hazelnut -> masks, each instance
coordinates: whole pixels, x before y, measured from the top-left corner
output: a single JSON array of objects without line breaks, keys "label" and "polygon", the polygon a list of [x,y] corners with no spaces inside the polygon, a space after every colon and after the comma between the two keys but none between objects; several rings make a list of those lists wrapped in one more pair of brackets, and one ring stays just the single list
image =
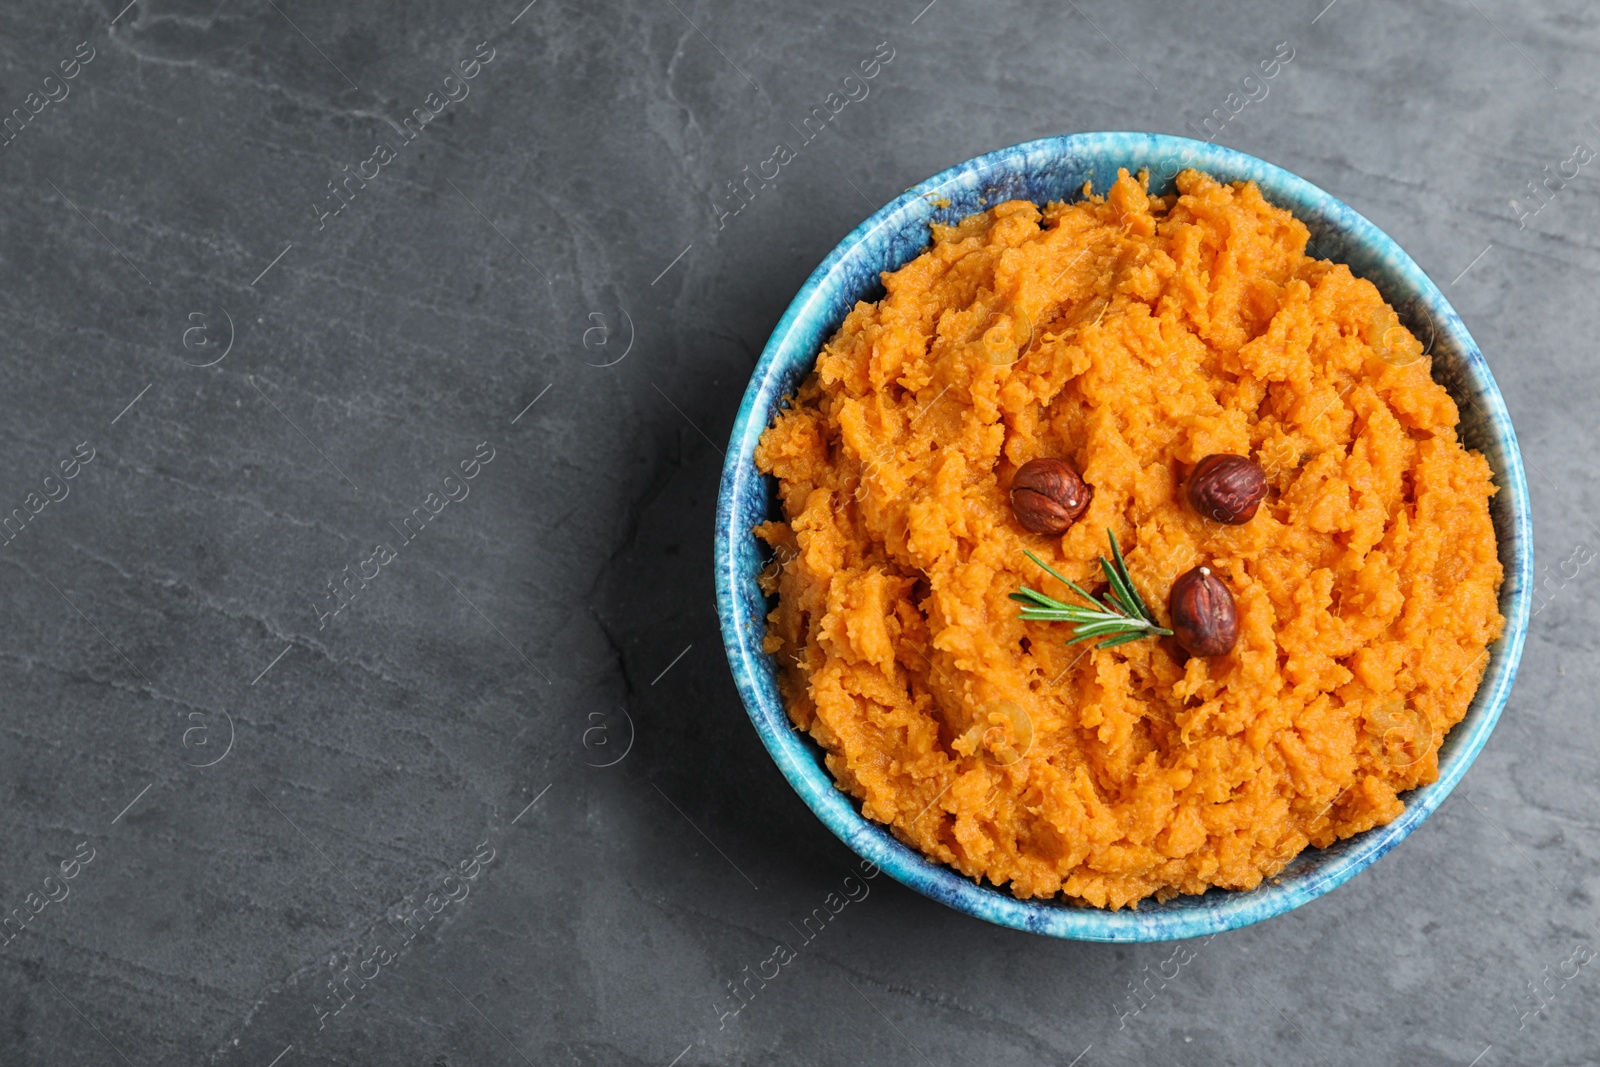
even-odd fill
[{"label": "hazelnut", "polygon": [[1172,587],[1169,600],[1169,613],[1174,634],[1180,644],[1192,655],[1206,657],[1224,655],[1232,649],[1238,637],[1238,622],[1233,597],[1221,580],[1214,576],[1208,567],[1202,565],[1186,572],[1178,578]]},{"label": "hazelnut", "polygon": [[1029,461],[1019,469],[1013,480],[1010,496],[1014,512],[1020,524],[1030,532],[1047,535],[1058,535],[1064,532],[1087,511],[1093,495],[1093,489],[1085,484],[1070,464],[1060,459],[1040,458]]},{"label": "hazelnut", "polygon": [[1237,525],[1247,522],[1255,515],[1267,489],[1266,475],[1260,465],[1247,457],[1228,454],[1213,454],[1205,457],[1195,467],[1188,481],[1187,494],[1192,506],[1201,514],[1224,524]]}]

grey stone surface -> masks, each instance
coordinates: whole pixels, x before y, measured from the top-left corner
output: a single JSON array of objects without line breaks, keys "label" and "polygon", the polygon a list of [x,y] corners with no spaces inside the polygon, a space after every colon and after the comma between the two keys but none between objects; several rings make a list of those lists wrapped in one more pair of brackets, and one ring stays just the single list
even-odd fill
[{"label": "grey stone surface", "polygon": [[[1510,201],[1600,134],[1600,10],[1579,0],[1335,0],[1192,5],[898,0],[870,6],[698,0],[342,3],[284,0],[12,0],[0,8],[0,115],[21,107],[82,41],[94,55],[0,154],[0,513],[24,506],[80,442],[94,455],[0,554],[0,912],[61,895],[0,950],[0,1064],[608,1064],[1574,1064],[1594,1062],[1600,1026],[1600,967],[1591,966],[1600,865],[1595,816],[1596,569],[1560,565],[1600,539],[1593,455],[1600,214],[1594,162],[1521,225]],[[1283,40],[1295,57],[1218,138],[1316,181],[1386,228],[1442,285],[1490,356],[1528,457],[1545,594],[1506,718],[1461,789],[1400,849],[1344,888],[1284,918],[1195,945],[1180,969],[1170,947],[1057,943],[978,923],[879,878],[735,1017],[729,990],[847,875],[854,859],[801,805],[761,750],[734,693],[718,639],[708,560],[720,448],[757,351],[803,277],[853,224],[908,185],[975,153],[1042,135],[1100,128],[1185,132]],[[895,51],[869,87],[740,214],[716,224],[724,183],[765,158],[883,40]],[[484,41],[494,58],[403,148],[393,128]],[[398,528],[484,442],[489,461],[409,542]],[[383,143],[395,154],[337,215],[328,189]],[[328,584],[364,567],[378,574],[335,615]]]}]

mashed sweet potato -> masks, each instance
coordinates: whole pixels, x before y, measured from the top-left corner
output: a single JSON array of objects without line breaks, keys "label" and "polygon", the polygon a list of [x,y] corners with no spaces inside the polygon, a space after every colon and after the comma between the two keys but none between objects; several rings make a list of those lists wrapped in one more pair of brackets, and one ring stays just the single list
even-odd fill
[{"label": "mashed sweet potato", "polygon": [[[1010,201],[935,232],[927,252],[884,278],[885,297],[855,307],[756,451],[758,465],[778,479],[784,519],[756,528],[778,557],[763,581],[778,597],[764,646],[779,659],[791,720],[822,744],[831,773],[871,817],[929,856],[1026,898],[1056,895],[1110,909],[1215,887],[1251,889],[1301,852],[1391,821],[1404,809],[1399,793],[1436,779],[1439,742],[1464,715],[1503,623],[1496,601],[1502,574],[1487,502],[1495,490],[1485,458],[1458,443],[1456,403],[1430,376],[1430,359],[1369,282],[1306,254],[1307,228],[1249,184],[1226,186],[1192,170],[1178,177],[1178,195],[1157,199],[1125,171],[1105,196],[1062,205]],[[1024,584],[1072,599],[1023,556],[1026,548],[1092,589],[1109,527],[1123,544],[1132,579],[1165,625],[1173,578],[1203,561],[1229,585],[1237,603],[1241,636],[1226,656],[1188,658],[1169,640],[1139,640],[1107,651],[1067,645],[1069,624],[1023,622],[1008,595]],[[1069,460],[1095,492],[1088,513],[1062,537],[1033,536],[1017,523],[1007,498],[1012,475],[1041,455]],[[1193,512],[1182,482],[1199,458],[1218,451],[1253,456],[1268,471],[1269,496],[1249,523],[1226,527]]]}]

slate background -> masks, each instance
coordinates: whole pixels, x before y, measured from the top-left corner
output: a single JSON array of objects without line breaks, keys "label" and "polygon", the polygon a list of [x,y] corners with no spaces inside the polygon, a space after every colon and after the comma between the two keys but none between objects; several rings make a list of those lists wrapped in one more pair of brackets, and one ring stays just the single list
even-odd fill
[{"label": "slate background", "polygon": [[[95,857],[0,955],[0,1064],[959,1064],[1575,1064],[1592,1062],[1600,1020],[1592,951],[1600,861],[1595,812],[1596,567],[1562,579],[1559,564],[1598,546],[1593,366],[1600,217],[1592,165],[1521,226],[1509,202],[1584,143],[1600,148],[1600,11],[1580,0],[1360,0],[1192,5],[897,0],[877,5],[558,0],[312,4],[304,0],[12,0],[0,9],[0,115],[86,40],[96,56],[0,155],[0,512],[19,506],[81,441],[96,457],[0,556],[0,912],[20,908],[82,841]],[[737,700],[718,640],[708,562],[719,452],[756,353],[805,275],[856,222],[907,186],[978,152],[1043,135],[1100,128],[1185,132],[1283,40],[1295,57],[1218,139],[1305,175],[1382,225],[1439,281],[1483,346],[1505,393],[1528,459],[1545,593],[1506,717],[1465,783],[1404,847],[1334,894],[1268,924],[1216,937],[1163,988],[1172,947],[1063,944],[987,926],[879,879],[735,1018],[727,988],[841,884],[854,859],[802,806],[763,754]],[[710,204],[744,165],[755,166],[883,40],[895,58],[769,188],[720,231]],[[320,231],[312,206],[462,59],[482,41],[496,52],[469,90]],[[483,441],[495,459],[348,607],[319,627],[314,605]],[[495,858],[336,1016],[329,983],[484,841]],[[1148,978],[1155,998],[1135,1015],[1128,984]]]}]

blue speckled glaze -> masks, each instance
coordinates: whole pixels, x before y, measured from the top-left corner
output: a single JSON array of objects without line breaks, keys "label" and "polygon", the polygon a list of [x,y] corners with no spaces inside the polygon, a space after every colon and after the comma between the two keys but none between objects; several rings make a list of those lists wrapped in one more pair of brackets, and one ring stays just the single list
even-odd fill
[{"label": "blue speckled glaze", "polygon": [[[734,424],[721,481],[714,546],[717,599],[724,642],[740,695],[765,746],[789,782],[827,827],[855,851],[904,884],[961,911],[1009,927],[1070,939],[1112,942],[1146,942],[1203,936],[1272,918],[1336,888],[1396,846],[1440,805],[1484,746],[1505,705],[1519,664],[1529,618],[1532,530],[1523,466],[1505,405],[1479,348],[1435,284],[1388,236],[1341,201],[1283,169],[1230,149],[1179,137],[1113,131],[1047,138],[990,153],[951,168],[887,204],[848,235],[811,275],[775,329],[756,367]],[[1311,230],[1315,256],[1345,263],[1375,284],[1432,353],[1434,374],[1463,408],[1463,441],[1486,455],[1500,490],[1491,503],[1505,577],[1499,606],[1507,621],[1504,636],[1491,647],[1487,672],[1463,722],[1450,732],[1441,749],[1439,779],[1406,795],[1406,812],[1394,822],[1320,850],[1307,849],[1276,878],[1249,892],[1218,890],[1113,912],[1056,901],[1023,901],[929,861],[862,816],[854,801],[836,788],[817,745],[791,729],[776,684],[777,663],[760,648],[769,604],[755,582],[767,556],[750,529],[774,514],[773,486],[752,463],[756,442],[854,303],[882,295],[879,273],[900,267],[927,248],[930,221],[952,222],[1003,199],[1022,198],[1038,202],[1077,198],[1085,180],[1102,193],[1122,168],[1151,170],[1153,192],[1167,192],[1178,169],[1194,166],[1223,181],[1254,180],[1268,200],[1295,213]]]}]

